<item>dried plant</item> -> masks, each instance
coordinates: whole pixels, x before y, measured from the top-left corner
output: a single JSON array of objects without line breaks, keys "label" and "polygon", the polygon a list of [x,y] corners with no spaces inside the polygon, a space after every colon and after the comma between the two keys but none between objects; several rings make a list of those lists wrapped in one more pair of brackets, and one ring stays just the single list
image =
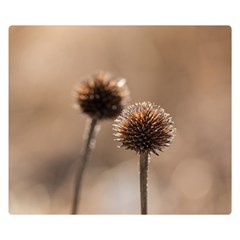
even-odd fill
[{"label": "dried plant", "polygon": [[147,187],[148,165],[149,158],[151,151],[158,156],[157,150],[163,151],[164,147],[169,146],[173,139],[175,135],[175,130],[172,119],[169,114],[165,113],[164,109],[156,105],[149,102],[143,102],[141,103],[137,103],[128,107],[122,111],[121,115],[116,119],[113,125],[114,134],[116,138],[115,140],[122,144],[118,147],[123,147],[127,149],[133,150],[140,154],[140,184],[141,206],[141,214],[147,214]]},{"label": "dried plant", "polygon": [[109,72],[100,71],[100,72],[92,76],[87,80],[83,82],[77,87],[76,92],[76,100],[77,104],[82,112],[88,115],[90,119],[87,123],[86,129],[83,140],[84,140],[84,145],[79,163],[75,180],[74,193],[72,207],[72,214],[77,214],[77,212],[80,196],[82,179],[83,175],[89,155],[91,151],[94,147],[94,142],[95,138],[98,128],[100,121],[106,119],[111,119],[117,117],[123,109],[129,98],[129,92],[126,84],[126,79],[114,79]]}]

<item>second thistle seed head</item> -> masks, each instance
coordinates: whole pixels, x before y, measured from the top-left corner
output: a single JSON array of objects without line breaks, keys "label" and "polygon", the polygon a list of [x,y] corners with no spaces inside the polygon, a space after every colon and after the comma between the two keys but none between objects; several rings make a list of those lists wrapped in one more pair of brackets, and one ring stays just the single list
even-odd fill
[{"label": "second thistle seed head", "polygon": [[137,103],[128,107],[122,111],[121,115],[116,119],[113,126],[114,134],[116,137],[116,141],[119,141],[121,143],[121,147],[128,149],[134,150],[139,153],[152,152],[158,155],[156,151],[158,150],[162,151],[164,147],[169,146],[173,139],[175,135],[175,130],[172,119],[169,114],[165,113],[164,109],[156,105],[149,102],[145,102],[141,103]]},{"label": "second thistle seed head", "polygon": [[112,79],[111,74],[107,72],[102,71],[95,75],[94,75],[88,80],[80,84],[77,89],[77,102],[83,112],[94,118],[100,119],[104,119],[113,118],[119,115],[122,110],[126,104],[129,98],[129,92],[127,87],[125,83],[127,81],[124,79]]}]

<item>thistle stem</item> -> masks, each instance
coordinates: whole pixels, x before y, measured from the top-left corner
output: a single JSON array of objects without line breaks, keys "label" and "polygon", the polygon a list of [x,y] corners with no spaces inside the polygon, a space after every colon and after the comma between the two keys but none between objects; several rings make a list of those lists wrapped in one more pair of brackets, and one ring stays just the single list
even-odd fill
[{"label": "thistle stem", "polygon": [[94,143],[93,141],[95,137],[97,130],[96,125],[97,127],[98,120],[95,118],[93,118],[89,120],[88,119],[85,132],[83,140],[84,144],[84,145],[81,156],[78,162],[77,167],[77,171],[74,184],[73,200],[72,205],[72,209],[71,213],[73,214],[77,214],[77,211],[79,203],[80,198],[82,181],[84,170],[85,170],[87,161],[89,157],[91,151],[94,147]]},{"label": "thistle stem", "polygon": [[148,171],[148,161],[149,153],[147,152],[145,152],[140,154],[140,186],[141,204],[141,214],[147,214],[147,189]]}]

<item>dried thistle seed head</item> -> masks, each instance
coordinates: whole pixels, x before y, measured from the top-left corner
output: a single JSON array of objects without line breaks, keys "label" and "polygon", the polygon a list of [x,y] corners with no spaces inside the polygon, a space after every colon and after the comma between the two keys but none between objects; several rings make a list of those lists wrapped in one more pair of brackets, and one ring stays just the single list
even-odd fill
[{"label": "dried thistle seed head", "polygon": [[164,147],[169,146],[173,139],[174,138],[176,129],[173,127],[173,123],[172,119],[169,114],[165,113],[164,109],[156,105],[149,102],[145,102],[141,103],[137,103],[128,107],[122,111],[121,115],[116,119],[113,125],[114,134],[117,138],[115,140],[121,143],[120,147],[124,147],[128,149],[134,150],[139,153],[152,152],[158,155],[156,151],[158,150],[162,151]]},{"label": "dried thistle seed head", "polygon": [[94,118],[101,119],[113,118],[119,115],[122,110],[126,104],[129,98],[129,92],[127,87],[125,83],[127,81],[124,79],[112,79],[110,73],[101,71],[97,74],[92,76],[89,80],[83,82],[78,86],[77,91],[77,102],[83,112]]}]

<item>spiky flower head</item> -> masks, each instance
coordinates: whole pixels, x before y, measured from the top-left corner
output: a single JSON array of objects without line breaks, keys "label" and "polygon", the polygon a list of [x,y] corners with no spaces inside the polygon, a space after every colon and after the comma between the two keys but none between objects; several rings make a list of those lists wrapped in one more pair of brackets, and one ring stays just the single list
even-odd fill
[{"label": "spiky flower head", "polygon": [[113,118],[119,115],[122,110],[126,104],[129,98],[129,93],[128,89],[126,85],[126,79],[113,79],[110,73],[102,71],[92,76],[87,80],[83,82],[78,86],[77,91],[77,102],[83,112],[87,114],[92,118],[103,119]]},{"label": "spiky flower head", "polygon": [[153,152],[157,155],[157,150],[162,151],[164,147],[169,146],[173,139],[174,138],[176,129],[173,127],[173,123],[172,119],[169,114],[165,113],[164,109],[156,105],[149,102],[144,102],[140,103],[137,103],[128,107],[122,111],[121,115],[116,119],[113,125],[114,134],[117,138],[115,140],[121,143],[120,147],[124,147],[127,149],[135,150],[138,153],[149,153]]}]

